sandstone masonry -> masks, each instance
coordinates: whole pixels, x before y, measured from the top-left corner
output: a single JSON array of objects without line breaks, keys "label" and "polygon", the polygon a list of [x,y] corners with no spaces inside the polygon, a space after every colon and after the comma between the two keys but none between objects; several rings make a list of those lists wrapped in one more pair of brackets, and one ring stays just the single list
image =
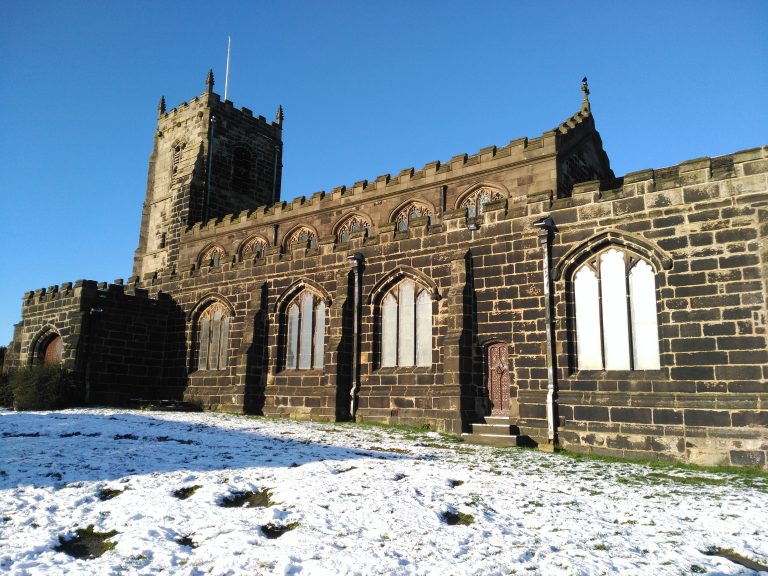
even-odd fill
[{"label": "sandstone masonry", "polygon": [[[161,100],[133,276],[110,284],[81,281],[27,293],[4,366],[11,367],[42,361],[52,334],[62,338],[62,360],[75,370],[90,403],[121,404],[150,399],[187,400],[209,409],[313,419],[368,421],[425,425],[457,435],[493,418],[536,443],[604,454],[681,460],[694,463],[768,466],[768,353],[765,306],[768,284],[768,147],[615,177],[595,127],[585,83],[582,109],[551,131],[452,158],[286,202],[280,201],[283,110],[273,124],[218,98],[210,74],[205,94],[168,112]],[[609,284],[608,253],[626,263],[626,287]],[[617,329],[630,356],[620,368],[610,368]],[[591,293],[576,283],[578,271],[593,276],[595,315],[584,314]],[[641,300],[632,270],[638,262],[652,282]],[[587,348],[596,350],[601,367],[585,369]],[[654,312],[637,318],[640,300]],[[651,348],[650,365],[639,357]]]}]

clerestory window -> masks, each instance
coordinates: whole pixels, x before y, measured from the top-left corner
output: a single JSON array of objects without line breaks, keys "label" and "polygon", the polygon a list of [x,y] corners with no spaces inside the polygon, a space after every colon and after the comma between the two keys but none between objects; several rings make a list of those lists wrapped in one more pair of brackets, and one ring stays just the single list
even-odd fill
[{"label": "clerestory window", "polygon": [[224,370],[227,366],[227,360],[230,323],[230,317],[228,309],[220,303],[216,302],[207,307],[199,316],[197,325],[198,341],[198,370]]},{"label": "clerestory window", "polygon": [[326,304],[324,300],[309,290],[304,290],[288,305],[286,316],[286,344],[285,367],[289,369],[307,370],[312,369],[322,369],[324,365],[325,327]]},{"label": "clerestory window", "polygon": [[428,223],[431,222],[432,214],[430,209],[424,204],[414,202],[409,204],[404,207],[395,215],[393,220],[396,224],[396,232],[404,232],[408,230],[411,221],[419,218],[426,217],[428,218]]},{"label": "clerestory window", "polygon": [[381,302],[381,367],[410,366],[432,366],[432,298],[428,291],[411,280],[404,280],[387,293]]},{"label": "clerestory window", "polygon": [[573,279],[575,306],[577,363],[580,370],[651,370],[660,368],[660,360],[655,279],[654,270],[649,263],[624,250],[611,248],[595,256],[576,270]]}]

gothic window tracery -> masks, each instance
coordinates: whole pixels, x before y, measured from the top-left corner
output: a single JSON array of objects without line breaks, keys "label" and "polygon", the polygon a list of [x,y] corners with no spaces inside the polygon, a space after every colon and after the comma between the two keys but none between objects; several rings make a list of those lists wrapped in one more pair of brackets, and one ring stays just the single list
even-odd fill
[{"label": "gothic window tracery", "polygon": [[405,206],[400,210],[398,211],[393,220],[396,224],[396,231],[401,232],[407,231],[412,220],[426,216],[429,220],[427,221],[431,223],[432,214],[431,210],[425,205],[416,201]]},{"label": "gothic window tracery", "polygon": [[579,370],[645,370],[660,369],[660,360],[654,268],[646,261],[629,252],[614,247],[601,252],[579,267],[573,277],[575,304],[575,314],[577,361]]},{"label": "gothic window tracery", "polygon": [[241,256],[242,260],[257,258],[263,258],[266,254],[268,246],[265,240],[259,237],[253,237],[244,244],[241,250]]},{"label": "gothic window tracery", "polygon": [[381,347],[381,367],[410,366],[429,367],[432,362],[432,299],[429,291],[410,279],[406,279],[399,283],[388,292],[381,301]]},{"label": "gothic window tracery", "polygon": [[464,207],[467,211],[467,217],[472,218],[483,214],[485,204],[501,199],[503,196],[499,190],[485,186],[481,186],[465,197],[460,203],[459,207]]},{"label": "gothic window tracery", "polygon": [[306,227],[301,227],[294,231],[289,237],[286,243],[286,245],[289,249],[295,245],[303,246],[309,248],[317,248],[317,237],[314,231]]},{"label": "gothic window tracery", "polygon": [[211,246],[203,252],[200,258],[200,266],[206,266],[218,267],[221,263],[225,255],[224,250],[218,246]]},{"label": "gothic window tracery", "polygon": [[286,369],[306,370],[311,369],[322,369],[324,365],[325,325],[326,305],[323,299],[310,290],[303,290],[287,305],[285,330],[286,336],[286,346],[285,365]]},{"label": "gothic window tracery", "polygon": [[230,324],[230,316],[229,311],[221,302],[214,302],[203,311],[198,318],[197,327],[198,360],[197,365],[198,370],[224,370],[227,366],[228,343]]},{"label": "gothic window tracery", "polygon": [[349,241],[351,233],[355,232],[364,231],[364,236],[367,237],[370,231],[370,223],[361,216],[355,215],[346,219],[338,228],[336,233],[337,241],[341,243]]}]

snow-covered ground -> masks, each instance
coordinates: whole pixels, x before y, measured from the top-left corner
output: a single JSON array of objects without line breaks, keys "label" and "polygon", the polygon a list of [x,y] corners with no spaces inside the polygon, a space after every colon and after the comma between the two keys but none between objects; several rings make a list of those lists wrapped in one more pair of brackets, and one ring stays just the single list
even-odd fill
[{"label": "snow-covered ground", "polygon": [[[0,412],[0,573],[9,574],[446,574],[752,574],[751,570],[717,555],[703,554],[714,547],[728,549],[762,564],[768,564],[768,480],[706,472],[584,460],[526,450],[467,446],[436,434],[351,425],[307,423],[206,413],[190,414],[92,409],[44,413]],[[115,548],[94,559],[76,559],[53,548],[90,524],[99,532],[116,530]],[[221,500],[237,492],[270,490],[273,505],[266,507],[221,507]],[[296,526],[277,538],[266,538],[261,526]],[[470,514],[474,523],[448,525],[445,513]],[[199,486],[186,500],[173,495],[177,489]],[[117,496],[103,500],[107,489]]]}]

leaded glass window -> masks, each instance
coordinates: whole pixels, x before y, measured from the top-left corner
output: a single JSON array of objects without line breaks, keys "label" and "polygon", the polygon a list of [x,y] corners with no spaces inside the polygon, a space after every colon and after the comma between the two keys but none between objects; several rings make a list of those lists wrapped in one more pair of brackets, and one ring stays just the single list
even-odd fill
[{"label": "leaded glass window", "polygon": [[640,370],[659,369],[660,361],[655,276],[653,269],[649,263],[621,249],[611,248],[594,257],[577,269],[573,280],[575,311],[577,365],[580,370]]},{"label": "leaded glass window", "polygon": [[325,325],[326,307],[325,302],[313,292],[305,289],[288,305],[286,321],[286,345],[285,368],[290,369],[306,370],[311,368],[322,369],[324,365]]},{"label": "leaded glass window", "polygon": [[432,363],[432,298],[428,291],[410,279],[402,281],[386,294],[381,302],[381,339],[380,346],[382,367],[407,366],[416,366],[429,367]]},{"label": "leaded glass window", "polygon": [[198,370],[224,370],[227,366],[227,358],[229,346],[230,317],[228,309],[222,303],[216,302],[206,308],[200,315],[197,322],[198,342]]}]

